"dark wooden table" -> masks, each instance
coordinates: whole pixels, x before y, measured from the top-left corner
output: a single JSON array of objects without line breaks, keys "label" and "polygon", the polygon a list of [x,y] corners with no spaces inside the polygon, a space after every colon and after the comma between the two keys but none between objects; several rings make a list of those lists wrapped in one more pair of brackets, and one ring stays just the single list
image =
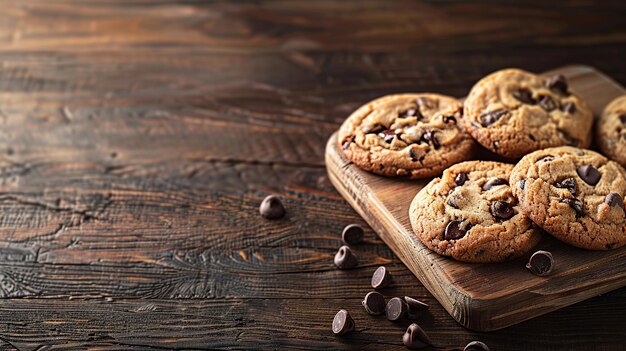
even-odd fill
[{"label": "dark wooden table", "polygon": [[[27,350],[78,348],[109,349],[301,349],[404,350],[400,339],[406,325],[367,316],[360,305],[375,266],[385,264],[395,276],[395,286],[385,291],[386,296],[413,295],[431,304],[432,313],[419,322],[443,351],[459,348],[472,339],[484,340],[495,350],[618,350],[626,345],[626,289],[615,291],[500,331],[480,334],[460,327],[370,229],[357,252],[363,264],[353,271],[338,271],[331,261],[340,243],[340,230],[349,223],[366,224],[335,191],[327,179],[323,159],[325,141],[351,111],[368,100],[388,93],[430,91],[462,96],[480,76],[509,65],[539,72],[570,63],[592,64],[624,84],[626,79],[626,6],[573,1],[558,5],[544,0],[503,6],[491,0],[483,3],[395,1],[271,1],[217,2],[151,0],[66,1],[4,0],[0,2],[0,328],[1,348]],[[286,202],[288,217],[270,222],[258,216],[258,205],[267,194],[279,194]],[[329,326],[338,308],[353,310],[359,332],[343,338],[333,336]]]}]

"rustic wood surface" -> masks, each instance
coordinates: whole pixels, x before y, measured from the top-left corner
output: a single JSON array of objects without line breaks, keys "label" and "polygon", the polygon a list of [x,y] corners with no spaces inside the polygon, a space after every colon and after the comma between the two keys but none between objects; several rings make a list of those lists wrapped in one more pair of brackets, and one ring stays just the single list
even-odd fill
[{"label": "rustic wood surface", "polygon": [[[575,248],[545,235],[533,250],[518,259],[499,264],[470,264],[443,257],[431,251],[419,242],[411,227],[409,209],[414,196],[432,179],[412,180],[379,176],[362,170],[345,157],[334,133],[328,140],[325,157],[329,179],[334,186],[375,231],[378,235],[416,276],[450,314],[463,326],[475,331],[490,331],[503,328],[604,293],[626,286],[626,247],[607,251],[592,251]],[[595,114],[599,115],[610,101],[626,93],[625,89],[605,75],[590,66],[571,65],[544,73],[547,78],[559,73],[567,78],[568,86],[582,96]],[[549,277],[537,277],[524,268],[532,252],[539,249],[551,252],[557,264]],[[497,160],[501,158],[483,149],[475,158],[483,160]]]},{"label": "rustic wood surface", "polygon": [[[473,339],[482,339],[496,350],[616,350],[625,344],[626,289],[621,289],[496,332],[475,334],[456,323],[386,246],[368,229],[366,243],[357,247],[362,266],[349,272],[336,270],[331,260],[340,243],[339,232],[348,223],[366,224],[330,185],[324,167],[324,142],[352,110],[372,98],[393,92],[432,91],[461,97],[481,75],[511,65],[538,72],[576,62],[594,66],[625,84],[626,3],[561,2],[537,1],[500,5],[496,2],[440,2],[348,0],[216,2],[148,0],[0,0],[0,349],[30,350],[82,348],[105,349],[302,349],[403,350],[401,335],[405,326],[366,316],[359,304],[375,266],[387,264],[396,281],[385,295],[413,295],[431,304],[431,313],[419,322],[443,351],[458,348]],[[274,193],[284,197],[289,216],[279,221],[262,220],[256,211],[263,196]],[[358,332],[342,339],[329,332],[333,315],[341,307],[354,311]]]}]

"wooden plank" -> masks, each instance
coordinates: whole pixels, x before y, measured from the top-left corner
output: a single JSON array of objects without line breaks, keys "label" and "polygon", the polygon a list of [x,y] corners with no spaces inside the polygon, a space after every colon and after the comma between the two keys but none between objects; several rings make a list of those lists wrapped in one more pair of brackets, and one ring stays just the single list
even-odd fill
[{"label": "wooden plank", "polygon": [[[574,248],[547,237],[537,246],[552,252],[558,263],[558,270],[548,278],[532,276],[524,267],[526,257],[502,264],[471,264],[463,263],[437,255],[421,244],[412,233],[408,215],[408,208],[413,197],[429,180],[423,180],[415,182],[377,176],[361,170],[344,158],[333,134],[327,145],[326,161],[330,179],[338,190],[353,206],[459,323],[471,329],[484,331],[502,328],[626,285],[626,247],[606,252],[594,252]],[[573,88],[587,100],[595,114],[599,114],[608,101],[626,92],[623,88],[607,77],[588,66],[569,66],[546,73],[550,75],[560,73],[565,75]]]},{"label": "wooden plank", "polygon": [[[407,350],[402,343],[402,335],[410,321],[392,323],[383,316],[374,317],[366,314],[359,299],[327,298],[319,299],[138,299],[91,298],[87,299],[18,299],[0,300],[0,337],[3,342],[20,350],[49,349],[145,350],[160,349],[209,350],[255,350],[276,349],[299,350]],[[607,323],[620,320],[626,313],[623,297],[607,295],[539,318],[535,323],[525,323],[495,332],[479,334],[462,328],[439,306],[433,306],[428,314],[418,320],[437,346],[437,350],[447,351],[460,350],[471,340],[480,339],[496,350],[521,351],[543,349],[572,350],[583,346],[587,349],[612,351],[622,344],[625,336],[622,323]],[[330,330],[333,316],[340,307],[350,311],[357,324],[356,332],[342,337],[336,337]]]}]

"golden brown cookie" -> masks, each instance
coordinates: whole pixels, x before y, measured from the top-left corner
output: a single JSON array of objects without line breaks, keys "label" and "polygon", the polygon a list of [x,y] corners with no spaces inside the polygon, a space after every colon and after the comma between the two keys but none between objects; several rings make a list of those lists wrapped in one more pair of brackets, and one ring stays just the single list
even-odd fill
[{"label": "golden brown cookie", "polygon": [[603,113],[597,122],[596,129],[596,139],[600,149],[604,155],[626,167],[626,95],[615,99],[607,105]]},{"label": "golden brown cookie", "polygon": [[557,147],[537,151],[527,155],[517,164],[512,172],[510,179],[514,195],[519,199],[522,211],[534,222],[559,240],[577,247],[595,250],[605,250],[617,248],[626,244],[626,217],[623,199],[626,194],[626,171],[617,163],[593,151],[570,147]]},{"label": "golden brown cookie", "polygon": [[338,134],[338,142],[345,155],[356,165],[371,172],[388,176],[406,176],[414,179],[435,176],[452,164],[468,159],[472,156],[475,143],[459,123],[463,106],[457,99],[441,95],[440,94],[403,94],[386,96],[367,103],[354,112],[342,125]]},{"label": "golden brown cookie", "polygon": [[540,239],[540,234],[533,226],[530,220],[522,214],[509,186],[508,181],[513,165],[498,162],[480,161],[470,161],[457,164],[445,170],[441,178],[435,178],[417,194],[411,204],[409,213],[413,231],[423,244],[440,255],[449,256],[458,260],[468,262],[500,262],[520,256],[529,251]]},{"label": "golden brown cookie", "polygon": [[556,76],[548,79],[519,69],[506,69],[491,74],[479,81],[471,90],[464,104],[464,123],[472,137],[489,150],[505,157],[518,158],[530,152],[543,148],[566,145],[588,147],[591,141],[591,130],[593,122],[593,113],[582,98],[572,92],[563,76]]}]

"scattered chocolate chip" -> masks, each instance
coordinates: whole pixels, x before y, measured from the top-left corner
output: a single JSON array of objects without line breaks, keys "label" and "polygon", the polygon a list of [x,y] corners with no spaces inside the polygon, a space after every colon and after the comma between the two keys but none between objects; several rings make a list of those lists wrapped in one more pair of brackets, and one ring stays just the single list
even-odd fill
[{"label": "scattered chocolate chip", "polygon": [[284,216],[286,212],[284,207],[280,198],[274,195],[270,195],[265,198],[262,202],[259,208],[260,214],[264,217],[268,219],[276,219],[280,218]]},{"label": "scattered chocolate chip", "polygon": [[541,162],[539,161],[548,162],[553,160],[556,158],[552,155],[544,155],[536,160],[535,162]]},{"label": "scattered chocolate chip", "polygon": [[553,268],[554,263],[553,258],[551,253],[547,251],[539,250],[532,255],[529,260],[526,266],[533,274],[540,276],[545,276],[550,274]]},{"label": "scattered chocolate chip", "polygon": [[568,84],[565,77],[564,76],[559,74],[548,79],[546,83],[546,86],[550,89],[559,93],[562,95],[568,95]]},{"label": "scattered chocolate chip", "polygon": [[577,110],[576,106],[573,102],[569,102],[562,106],[562,111],[572,114],[576,112]]},{"label": "scattered chocolate chip", "polygon": [[468,343],[463,350],[464,351],[490,351],[489,347],[484,343],[479,341],[473,341],[469,343]]},{"label": "scattered chocolate chip", "polygon": [[396,321],[406,316],[407,310],[408,310],[408,306],[405,301],[397,297],[394,297],[387,302],[385,309],[385,313],[388,320],[392,321]]},{"label": "scattered chocolate chip", "polygon": [[617,193],[613,192],[608,194],[605,198],[604,202],[609,205],[609,206],[614,207],[618,206],[624,208],[624,203],[622,197]]},{"label": "scattered chocolate chip", "polygon": [[447,225],[444,232],[444,239],[447,240],[454,240],[459,239],[465,236],[467,231],[460,228],[462,221],[452,221],[447,224]]},{"label": "scattered chocolate chip", "polygon": [[420,140],[432,145],[437,150],[440,146],[439,142],[435,134],[437,132],[433,131],[426,131],[422,136]]},{"label": "scattered chocolate chip", "polygon": [[577,187],[576,182],[574,178],[566,178],[561,181],[556,183],[555,187],[569,190],[571,194],[571,195],[576,196],[577,194]]},{"label": "scattered chocolate chip", "polygon": [[621,114],[619,117],[620,120],[622,124],[626,124],[626,114]]},{"label": "scattered chocolate chip", "polygon": [[423,302],[408,296],[405,296],[404,299],[407,304],[408,308],[407,313],[407,317],[410,319],[417,319],[421,315],[423,311],[425,311],[429,309],[429,305]]},{"label": "scattered chocolate chip", "polygon": [[415,162],[419,159],[417,154],[415,150],[413,149],[409,149],[409,156],[413,162]]},{"label": "scattered chocolate chip", "polygon": [[459,209],[459,205],[458,205],[455,197],[451,196],[450,196],[447,201],[446,203],[450,206],[456,209]]},{"label": "scattered chocolate chip", "polygon": [[399,118],[416,117],[417,117],[418,120],[423,118],[423,117],[419,109],[415,108],[411,108],[399,114]]},{"label": "scattered chocolate chip", "polygon": [[362,227],[357,224],[350,224],[343,229],[342,234],[342,240],[347,244],[356,244],[360,243],[363,239],[364,235],[364,231]]},{"label": "scattered chocolate chip", "polygon": [[385,299],[383,295],[377,292],[373,291],[367,294],[362,302],[362,306],[363,305],[367,313],[373,315],[382,315],[385,311]]},{"label": "scattered chocolate chip", "polygon": [[598,183],[601,177],[600,173],[596,168],[591,165],[583,165],[577,169],[577,172],[581,179],[587,183],[588,184],[594,186]]},{"label": "scattered chocolate chip", "polygon": [[407,329],[403,336],[403,343],[407,348],[412,349],[418,349],[426,347],[433,344],[428,336],[421,327],[417,324],[413,322]]},{"label": "scattered chocolate chip", "polygon": [[389,271],[383,266],[381,266],[376,269],[371,279],[371,286],[375,289],[379,289],[383,288],[387,286],[391,283],[392,277]]},{"label": "scattered chocolate chip", "polygon": [[446,124],[451,123],[456,124],[457,122],[455,117],[451,115],[442,115],[441,117],[443,122]]},{"label": "scattered chocolate chip", "polygon": [[510,218],[515,214],[512,206],[508,203],[500,201],[494,201],[490,206],[490,211],[493,216],[499,219],[501,219],[505,220]]},{"label": "scattered chocolate chip", "polygon": [[525,188],[526,183],[526,179],[522,179],[517,182],[517,186],[522,190],[526,189]]},{"label": "scattered chocolate chip", "polygon": [[532,93],[530,90],[526,89],[521,89],[516,91],[512,94],[514,98],[515,98],[521,102],[526,104],[530,104],[532,105],[536,104],[536,100],[533,98]]},{"label": "scattered chocolate chip", "polygon": [[387,129],[378,133],[378,136],[383,139],[386,143],[391,143],[396,136],[394,131]]},{"label": "scattered chocolate chip", "polygon": [[479,118],[481,124],[485,127],[492,125],[507,114],[509,114],[507,110],[500,109],[502,110],[497,110],[490,112],[482,114]]},{"label": "scattered chocolate chip", "polygon": [[502,185],[508,185],[508,181],[506,179],[500,178],[493,178],[488,181],[482,186],[482,190],[485,191],[490,190],[492,187]]},{"label": "scattered chocolate chip", "polygon": [[584,210],[584,204],[579,200],[575,198],[565,198],[560,201],[564,203],[568,204],[571,208],[575,210],[576,214],[576,217],[580,217],[584,215],[585,211]]},{"label": "scattered chocolate chip", "polygon": [[352,331],[355,329],[355,325],[354,321],[347,310],[342,309],[337,312],[334,318],[332,325],[332,330],[334,334],[339,335],[343,335]]},{"label": "scattered chocolate chip", "polygon": [[547,96],[544,96],[540,99],[539,104],[543,109],[549,112],[557,108],[557,104],[556,103],[551,97],[546,95]]},{"label": "scattered chocolate chip", "polygon": [[356,267],[358,262],[356,256],[348,246],[344,245],[339,249],[334,258],[334,262],[336,266],[340,269],[348,269]]},{"label": "scattered chocolate chip", "polygon": [[455,184],[459,186],[463,186],[468,179],[468,177],[467,173],[463,172],[459,172],[455,177]]}]

